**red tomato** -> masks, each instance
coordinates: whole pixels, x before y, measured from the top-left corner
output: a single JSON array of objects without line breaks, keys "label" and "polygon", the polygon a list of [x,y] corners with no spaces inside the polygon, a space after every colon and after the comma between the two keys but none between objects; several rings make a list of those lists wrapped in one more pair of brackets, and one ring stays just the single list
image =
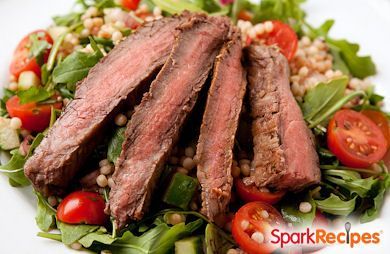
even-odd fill
[{"label": "red tomato", "polygon": [[386,117],[383,112],[372,110],[364,110],[360,112],[372,120],[381,130],[384,136],[387,141],[388,145],[390,145],[390,134],[389,123]]},{"label": "red tomato", "polygon": [[293,58],[297,50],[298,44],[298,38],[294,30],[288,25],[280,21],[272,21],[273,25],[273,30],[269,33],[265,33],[258,37],[264,40],[266,45],[277,45],[280,49],[282,54],[289,60]]},{"label": "red tomato", "polygon": [[[36,60],[30,56],[30,49],[31,45],[30,36],[34,34],[38,34],[38,39],[42,40],[46,40],[48,43],[53,44],[53,41],[49,34],[44,30],[38,30],[29,34],[22,39],[19,43],[17,47],[14,52],[13,58],[10,67],[10,71],[17,79],[22,71],[32,71],[36,73],[40,77],[41,73],[41,69]],[[44,56],[45,63],[51,50],[48,49]]]},{"label": "red tomato", "polygon": [[57,218],[62,222],[70,224],[81,224],[100,225],[104,225],[108,221],[109,217],[108,215],[104,213],[105,205],[105,201],[98,193],[92,192],[81,191],[77,191],[70,194],[62,200],[57,209]]},{"label": "red tomato", "polygon": [[135,10],[137,9],[140,2],[140,0],[122,0],[122,2],[121,2],[123,7],[129,10]]},{"label": "red tomato", "polygon": [[248,21],[252,20],[253,16],[254,15],[250,12],[246,10],[241,10],[238,14],[238,19]]},{"label": "red tomato", "polygon": [[21,119],[22,123],[22,128],[29,130],[29,131],[40,132],[44,130],[49,126],[51,113],[51,106],[57,109],[61,109],[62,105],[60,102],[52,104],[38,104],[34,102],[23,104],[21,105],[19,102],[19,97],[13,95],[6,103],[6,107],[8,112],[11,117],[17,117]]},{"label": "red tomato", "polygon": [[382,159],[386,152],[388,144],[381,130],[376,124],[363,114],[352,110],[345,109],[338,111],[328,125],[327,138],[328,146],[330,150],[340,161],[343,164],[350,167],[363,168],[368,167],[374,163]]},{"label": "red tomato", "polygon": [[[249,254],[265,254],[273,252],[278,246],[270,244],[264,243],[260,243],[252,239],[251,236],[256,232],[262,233],[266,241],[270,234],[270,233],[274,227],[281,227],[285,224],[279,212],[275,208],[268,204],[263,202],[250,202],[241,207],[235,215],[232,224],[232,233],[233,237],[240,247],[243,250]],[[268,213],[268,217],[262,216],[263,211],[266,211]],[[249,225],[245,228],[242,226],[249,222]]]},{"label": "red tomato", "polygon": [[276,203],[284,196],[285,192],[283,191],[279,191],[274,193],[268,192],[262,192],[254,185],[246,186],[241,179],[235,179],[234,183],[237,193],[241,200],[245,201],[246,202],[258,201],[262,201],[269,204],[274,204]]}]

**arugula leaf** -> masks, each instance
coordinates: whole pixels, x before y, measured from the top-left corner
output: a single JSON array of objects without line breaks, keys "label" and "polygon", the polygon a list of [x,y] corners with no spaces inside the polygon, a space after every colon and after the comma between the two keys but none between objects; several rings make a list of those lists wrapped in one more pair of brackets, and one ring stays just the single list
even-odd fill
[{"label": "arugula leaf", "polygon": [[295,202],[291,202],[283,203],[281,207],[281,213],[283,217],[284,220],[291,223],[295,226],[302,227],[310,227],[312,224],[314,220],[316,213],[316,204],[314,200],[308,194],[306,198],[305,198],[305,201],[309,202],[312,206],[312,210],[308,213],[302,213],[299,209],[299,203]]},{"label": "arugula leaf", "polygon": [[229,249],[233,248],[235,246],[229,241],[230,240],[225,238],[223,234],[221,234],[219,230],[214,225],[209,223],[206,227],[205,232],[205,238],[206,254],[223,254],[227,253]]},{"label": "arugula leaf", "polygon": [[76,12],[72,12],[68,14],[61,16],[55,16],[52,18],[56,25],[59,26],[66,26],[68,27],[73,25],[81,21],[81,15],[83,14]]},{"label": "arugula leaf", "polygon": [[307,23],[305,23],[305,24],[308,29],[308,30],[306,33],[306,35],[313,39],[320,37],[326,38],[327,37],[330,30],[333,26],[335,22],[333,19],[328,19],[330,20],[326,20],[320,27],[316,28],[313,27]]},{"label": "arugula leaf", "polygon": [[46,71],[49,72],[53,69],[56,57],[59,51],[60,47],[64,40],[67,34],[66,32],[62,34],[61,34],[54,43],[52,50],[50,52],[46,66]]},{"label": "arugula leaf", "polygon": [[35,137],[31,144],[28,152],[26,156],[26,158],[30,157],[35,149],[40,144],[44,137],[44,134],[42,133],[38,133]]},{"label": "arugula leaf", "polygon": [[43,88],[35,87],[37,86],[33,86],[28,89],[19,91],[17,94],[20,100],[20,104],[25,104],[31,102],[39,102],[44,101],[50,98],[54,93],[54,91],[50,91],[50,92]]},{"label": "arugula leaf", "polygon": [[62,242],[65,244],[71,244],[75,242],[86,235],[95,231],[99,228],[99,226],[89,225],[72,225],[57,221],[57,224],[58,228],[61,232]]},{"label": "arugula leaf", "polygon": [[96,5],[94,6],[100,10],[104,10],[102,9],[116,7],[117,5],[114,0],[96,0]]},{"label": "arugula leaf", "polygon": [[[72,54],[67,57],[58,65],[54,68],[53,73],[53,81],[56,83],[67,83],[74,84],[87,76],[89,71],[92,67],[96,65],[103,56],[101,49],[97,48],[94,53],[90,54],[78,51],[73,52]],[[91,46],[95,46],[97,42],[94,42],[92,38],[90,38],[91,42]]]},{"label": "arugula leaf", "polygon": [[340,49],[339,49],[335,47],[331,47],[330,50],[331,53],[333,57],[333,69],[338,70],[339,70],[346,75],[350,75],[350,71],[348,67],[342,57]]},{"label": "arugula leaf", "polygon": [[50,44],[44,39],[40,39],[39,34],[33,33],[35,34],[30,35],[30,39],[29,37],[31,43],[30,50],[30,57],[36,59],[38,64],[41,65],[43,64],[43,58],[46,51],[51,48],[51,44]]},{"label": "arugula leaf", "polygon": [[102,227],[97,230],[97,231],[87,234],[77,241],[84,246],[83,247],[87,248],[91,247],[94,242],[96,242],[108,245],[112,244],[116,239],[117,238],[113,238],[110,234],[107,234],[107,230],[104,227]]},{"label": "arugula leaf", "polygon": [[379,181],[376,187],[377,189],[372,200],[373,200],[373,206],[365,210],[360,219],[361,223],[364,223],[369,222],[375,219],[379,216],[380,211],[384,201],[384,198],[386,190],[390,187],[390,176],[387,172],[385,175],[383,180]]},{"label": "arugula leaf", "polygon": [[108,160],[114,163],[115,163],[120,154],[122,150],[122,144],[124,140],[124,133],[126,129],[124,126],[123,128],[119,128],[114,131],[113,135],[108,144],[108,148],[107,155]]},{"label": "arugula leaf", "polygon": [[344,97],[345,92],[348,82],[348,77],[342,77],[337,79],[332,80],[327,83],[321,83],[316,86],[308,91],[304,98],[304,101],[302,105],[302,109],[305,120],[309,122],[313,122],[322,116],[330,108],[337,102]]},{"label": "arugula leaf", "polygon": [[199,219],[195,221],[187,224],[183,223],[177,224],[171,227],[164,223],[160,224],[154,228],[149,230],[145,233],[138,237],[133,235],[130,231],[126,231],[121,238],[116,241],[109,246],[105,246],[109,249],[114,253],[119,254],[129,254],[127,253],[138,254],[146,253],[155,254],[161,254],[168,253],[173,250],[175,241],[176,241],[191,234],[203,224],[203,220]]},{"label": "arugula leaf", "polygon": [[203,11],[200,7],[193,3],[186,1],[165,0],[164,0],[152,0],[152,2],[162,10],[170,14],[180,13],[186,10],[194,12],[203,12]]},{"label": "arugula leaf", "polygon": [[11,151],[12,156],[8,163],[0,166],[0,172],[1,172],[8,176],[10,185],[14,187],[21,187],[30,185],[30,181],[28,180],[24,174],[24,170],[23,168],[26,161],[26,158],[20,154],[19,149],[16,149]]},{"label": "arugula leaf", "polygon": [[328,38],[327,37],[326,41],[330,47],[330,48],[338,50],[341,57],[344,61],[346,65],[349,69],[351,74],[355,77],[361,78],[362,79],[369,76],[376,74],[376,67],[372,60],[370,56],[358,56],[359,46],[358,44],[348,42],[347,40],[336,40]]},{"label": "arugula leaf", "polygon": [[280,20],[290,25],[296,32],[300,32],[302,28],[303,21],[306,14],[301,7],[301,4],[305,2],[305,0],[262,0],[255,10],[255,14],[254,21],[256,23],[265,21],[270,20]]},{"label": "arugula leaf", "polygon": [[362,179],[359,173],[353,171],[347,170],[333,169],[335,170],[325,170],[322,172],[325,180],[342,187],[348,190],[351,194],[355,193],[362,198],[366,197],[368,193],[372,188],[378,181],[378,179],[374,179],[371,175],[371,177]]},{"label": "arugula leaf", "polygon": [[45,199],[40,193],[36,192],[35,193],[37,197],[37,213],[35,218],[36,222],[36,223],[41,230],[45,232],[49,231],[49,230],[53,224],[54,226],[55,220],[56,210],[49,205]]},{"label": "arugula leaf", "polygon": [[335,215],[346,216],[348,215],[354,210],[357,196],[356,196],[349,200],[345,201],[341,200],[340,197],[332,193],[331,193],[329,198],[322,200],[315,200],[316,206],[317,204],[317,208],[324,212]]}]

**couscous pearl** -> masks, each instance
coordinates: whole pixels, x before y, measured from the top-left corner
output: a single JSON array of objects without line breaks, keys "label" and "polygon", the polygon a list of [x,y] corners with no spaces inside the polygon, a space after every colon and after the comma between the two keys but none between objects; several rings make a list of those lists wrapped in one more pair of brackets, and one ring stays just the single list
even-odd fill
[{"label": "couscous pearl", "polygon": [[112,40],[115,42],[119,42],[123,37],[122,33],[119,31],[115,31],[112,35]]},{"label": "couscous pearl", "polygon": [[192,147],[186,147],[185,150],[185,156],[193,158],[195,154],[195,149]]},{"label": "couscous pearl", "polygon": [[240,176],[241,172],[241,171],[240,167],[236,166],[232,166],[231,173],[231,174],[234,178],[238,178]]},{"label": "couscous pearl", "polygon": [[246,159],[241,159],[239,162],[240,166],[246,164],[250,165],[251,161],[250,163],[250,160]]},{"label": "couscous pearl", "polygon": [[196,164],[192,158],[188,157],[187,156],[184,160],[182,166],[183,164],[183,167],[189,170],[192,170],[196,165]]},{"label": "couscous pearl", "polygon": [[167,219],[169,220],[166,222],[172,225],[175,225],[180,223],[185,222],[185,216],[180,214],[174,213],[173,214],[169,214]]},{"label": "couscous pearl", "polygon": [[311,41],[309,37],[305,36],[301,39],[302,44],[305,46],[307,46],[311,44]]},{"label": "couscous pearl", "polygon": [[229,249],[226,254],[239,254],[239,252],[235,249]]},{"label": "couscous pearl", "polygon": [[262,210],[260,213],[260,216],[265,219],[268,218],[269,218],[269,214],[266,210]]},{"label": "couscous pearl", "polygon": [[82,246],[80,243],[76,242],[75,242],[71,244],[70,247],[75,250],[79,250],[83,247]]},{"label": "couscous pearl", "polygon": [[241,223],[241,227],[244,231],[248,229],[249,225],[249,221],[245,220],[242,220]]},{"label": "couscous pearl", "polygon": [[301,67],[298,74],[300,75],[298,76],[304,77],[308,75],[309,71],[307,67],[306,66],[302,66],[304,67]]},{"label": "couscous pearl", "polygon": [[8,89],[12,91],[16,91],[18,88],[18,84],[15,82],[11,82],[8,87]]},{"label": "couscous pearl", "polygon": [[53,207],[57,205],[58,201],[57,203],[57,198],[54,196],[50,196],[49,195],[48,200],[49,205]]},{"label": "couscous pearl", "polygon": [[103,250],[99,253],[102,254],[111,254],[113,253],[109,250]]},{"label": "couscous pearl", "polygon": [[104,167],[102,166],[110,165],[110,163],[108,159],[104,159],[100,161],[99,162],[99,167]]},{"label": "couscous pearl", "polygon": [[12,117],[14,118],[11,118],[10,122],[10,126],[11,128],[17,130],[15,129],[20,129],[22,125],[22,123],[21,119],[17,117]]},{"label": "couscous pearl", "polygon": [[116,185],[115,184],[114,180],[110,177],[108,180],[108,185],[111,189],[112,188]]},{"label": "couscous pearl", "polygon": [[269,193],[271,191],[267,188],[265,187],[263,187],[261,188],[260,189],[261,192]]},{"label": "couscous pearl", "polygon": [[301,202],[299,206],[299,208],[300,212],[305,213],[309,213],[312,209],[312,205],[308,202]]},{"label": "couscous pearl", "polygon": [[182,167],[178,167],[177,170],[177,172],[184,174],[188,174],[188,170]]},{"label": "couscous pearl", "polygon": [[241,165],[241,172],[243,176],[249,176],[250,174],[250,166],[248,164],[245,164]]},{"label": "couscous pearl", "polygon": [[264,235],[260,232],[257,231],[255,232],[251,235],[251,239],[255,241],[260,244],[262,244],[264,241]]},{"label": "couscous pearl", "polygon": [[108,185],[108,181],[106,176],[102,174],[98,176],[96,180],[98,186],[103,188],[107,186]]},{"label": "couscous pearl", "polygon": [[139,6],[139,10],[141,13],[145,13],[149,11],[149,8],[147,4],[142,4]]},{"label": "couscous pearl", "polygon": [[273,23],[270,21],[266,21],[264,24],[264,26],[265,32],[269,33],[272,32],[273,28]]},{"label": "couscous pearl", "polygon": [[104,175],[108,175],[112,173],[113,169],[114,168],[110,165],[106,165],[100,168],[100,173]]},{"label": "couscous pearl", "polygon": [[155,8],[154,6],[153,13],[154,16],[158,16],[162,15],[162,10],[160,8],[156,6]]},{"label": "couscous pearl", "polygon": [[30,133],[28,130],[24,129],[23,128],[20,132],[20,134],[23,136],[21,137],[26,137],[31,134]]},{"label": "couscous pearl", "polygon": [[122,114],[118,114],[115,118],[115,120],[114,120],[116,125],[119,126],[125,126],[127,122],[127,118],[126,116]]},{"label": "couscous pearl", "polygon": [[90,18],[88,18],[84,20],[83,24],[85,28],[90,29],[93,27],[94,23],[92,19]]},{"label": "couscous pearl", "polygon": [[255,29],[256,34],[260,35],[264,33],[265,29],[263,24],[259,23],[260,24],[256,24],[254,27],[254,31]]},{"label": "couscous pearl", "polygon": [[70,99],[66,98],[64,98],[63,101],[63,105],[66,106],[70,103]]}]

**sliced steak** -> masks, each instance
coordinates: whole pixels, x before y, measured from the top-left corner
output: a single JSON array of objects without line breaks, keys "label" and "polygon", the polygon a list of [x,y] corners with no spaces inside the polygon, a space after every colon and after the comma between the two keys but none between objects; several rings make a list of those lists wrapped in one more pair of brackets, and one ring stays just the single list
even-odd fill
[{"label": "sliced steak", "polygon": [[278,189],[299,190],[308,185],[319,182],[320,178],[319,162],[312,136],[305,122],[301,111],[290,90],[289,79],[289,69],[287,60],[274,48],[257,45],[246,48],[245,53],[248,64],[248,78],[250,93],[251,115],[253,119],[252,129],[254,148],[254,157],[250,177],[243,180],[247,184],[254,183],[258,186],[270,186]]},{"label": "sliced steak", "polygon": [[53,194],[62,194],[87,157],[97,145],[106,127],[111,123],[114,116],[124,102],[140,89],[141,84],[157,71],[158,71],[168,58],[175,40],[175,29],[183,22],[189,19],[189,15],[185,13],[185,17],[166,18],[146,24],[112,50],[103,60],[90,70],[89,74],[78,86],[75,98],[66,108],[64,112],[56,122],[35,152],[25,165],[25,173],[32,182],[35,189],[47,196]]},{"label": "sliced steak", "polygon": [[127,128],[121,154],[116,164],[116,170],[113,176],[115,185],[110,192],[110,208],[112,216],[116,219],[117,226],[121,228],[131,219],[141,219],[149,205],[152,192],[159,177],[165,162],[174,144],[178,138],[180,129],[196,102],[198,94],[205,82],[212,67],[215,57],[226,37],[229,29],[229,21],[224,18],[207,18],[203,16],[196,16],[189,22],[181,26],[181,32],[178,36],[172,53],[155,80],[152,84],[149,93],[145,95],[140,105],[136,107],[135,112]]},{"label": "sliced steak", "polygon": [[222,49],[215,63],[213,77],[209,91],[198,143],[197,150],[196,159],[198,163],[197,168],[197,176],[202,188],[202,208],[201,212],[211,220],[217,215],[225,211],[230,200],[232,183],[231,168],[233,156],[232,151],[243,99],[246,88],[246,74],[241,62],[242,54],[242,47],[239,32],[234,29],[232,38]]}]

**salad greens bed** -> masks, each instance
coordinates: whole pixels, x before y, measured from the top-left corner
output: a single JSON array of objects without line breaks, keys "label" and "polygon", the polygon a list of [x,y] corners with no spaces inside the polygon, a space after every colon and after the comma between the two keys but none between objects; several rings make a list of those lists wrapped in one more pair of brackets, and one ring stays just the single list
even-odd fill
[{"label": "salad greens bed", "polygon": [[[280,203],[280,209],[284,219],[296,226],[312,225],[317,208],[330,218],[353,216],[359,216],[361,222],[371,221],[378,217],[386,192],[390,185],[390,178],[386,167],[382,161],[377,164],[376,170],[351,168],[342,166],[337,158],[329,150],[326,144],[326,127],[330,119],[335,113],[353,99],[360,98],[363,102],[356,106],[355,110],[368,109],[383,111],[378,105],[384,99],[371,88],[366,91],[355,91],[346,95],[346,90],[350,77],[365,78],[376,73],[375,65],[369,56],[358,56],[359,45],[348,41],[331,38],[328,33],[334,24],[334,20],[327,20],[317,29],[306,22],[305,13],[301,6],[304,0],[262,0],[259,5],[246,0],[229,1],[222,3],[215,0],[143,0],[150,7],[157,6],[163,11],[163,15],[171,15],[185,10],[205,12],[211,15],[228,15],[236,23],[241,11],[250,12],[253,17],[252,22],[256,23],[268,20],[280,20],[290,25],[300,37],[307,36],[313,39],[320,37],[326,41],[334,60],[333,67],[347,75],[327,82],[319,84],[307,92],[300,105],[305,119],[315,135],[322,172],[322,183],[299,194],[288,194]],[[115,228],[89,225],[69,225],[56,220],[56,211],[39,193],[35,193],[38,201],[36,222],[41,231],[39,236],[71,244],[78,241],[83,247],[93,251],[110,250],[114,253],[165,253],[172,252],[178,240],[192,236],[205,243],[205,253],[224,253],[236,245],[230,235],[209,221],[201,214],[193,211],[179,210],[166,210],[158,211],[141,221],[132,223],[125,229],[118,232]],[[112,0],[76,0],[77,10],[66,15],[52,18],[56,26],[64,26],[68,29],[51,44],[32,36],[31,54],[41,66],[41,86],[35,86],[15,92],[5,88],[0,104],[0,115],[4,118],[9,117],[5,104],[9,98],[16,94],[22,104],[32,102],[40,104],[49,104],[53,102],[53,95],[58,92],[63,98],[72,99],[76,88],[76,83],[86,77],[90,69],[108,52],[114,47],[113,41],[92,36],[79,42],[82,46],[91,45],[93,52],[75,51],[64,58],[58,53],[67,33],[73,32],[80,33],[83,28],[82,15],[90,6],[94,6],[99,10],[112,7],[121,7]],[[18,146],[2,150],[10,156],[8,163],[0,166],[0,171],[9,177],[9,183],[15,187],[29,186],[30,182],[23,173],[24,164],[44,137],[47,130],[35,135],[29,142],[29,148],[26,154],[22,154]],[[107,159],[113,163],[120,154],[124,127],[116,129],[108,142]],[[184,215],[187,221],[174,225],[167,223],[167,217],[173,213]],[[310,213],[303,213],[298,209],[299,201],[309,201],[313,208]],[[50,126],[54,123],[60,111],[52,107]],[[44,65],[44,54],[48,48],[52,49]],[[126,35],[131,34],[132,30],[128,29],[121,32]],[[55,227],[59,232],[48,232]]]}]

